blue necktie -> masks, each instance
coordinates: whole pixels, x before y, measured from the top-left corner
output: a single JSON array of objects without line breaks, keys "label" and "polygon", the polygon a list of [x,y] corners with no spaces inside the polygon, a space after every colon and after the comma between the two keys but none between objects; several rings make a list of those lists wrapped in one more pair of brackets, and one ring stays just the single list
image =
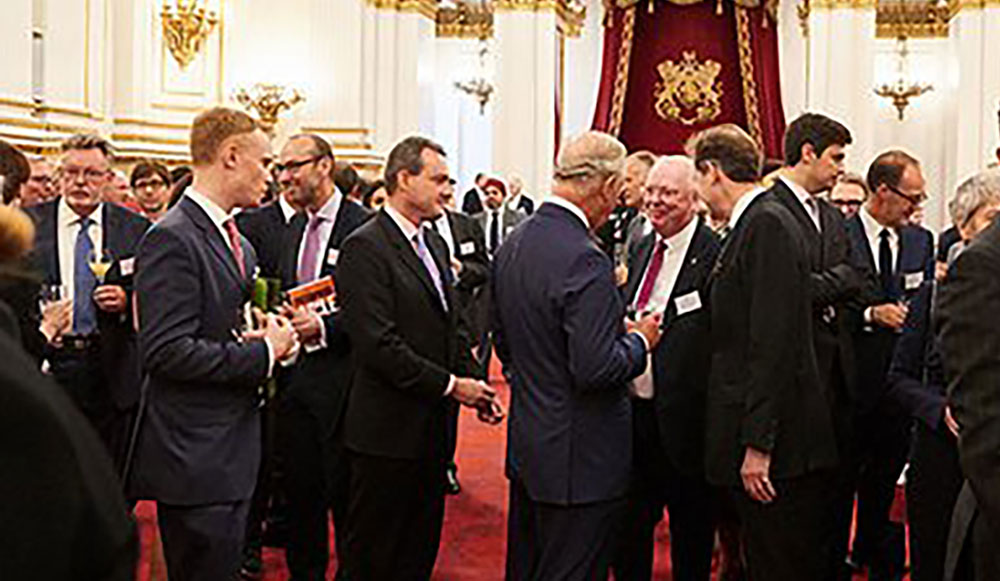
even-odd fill
[{"label": "blue necktie", "polygon": [[97,328],[96,307],[93,301],[92,296],[97,284],[96,278],[89,266],[89,262],[94,246],[89,234],[89,228],[94,222],[89,218],[85,217],[79,221],[80,229],[75,243],[74,258],[73,328],[75,333],[85,335],[94,333]]},{"label": "blue necktie", "polygon": [[437,291],[440,300],[445,311],[449,310],[448,309],[442,284],[441,276],[435,263],[425,243],[424,236],[418,231],[413,237],[413,241],[417,254],[431,278]]}]

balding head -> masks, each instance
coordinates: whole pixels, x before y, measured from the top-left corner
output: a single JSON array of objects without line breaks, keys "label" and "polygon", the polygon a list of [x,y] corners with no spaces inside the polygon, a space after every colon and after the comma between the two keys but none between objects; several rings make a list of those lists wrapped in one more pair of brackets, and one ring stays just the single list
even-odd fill
[{"label": "balding head", "polygon": [[649,173],[644,190],[644,200],[647,214],[653,227],[663,238],[668,239],[680,232],[694,218],[697,199],[696,170],[692,160],[684,156],[669,156],[658,159]]},{"label": "balding head", "polygon": [[554,175],[553,194],[568,200],[582,209],[587,216],[592,229],[598,228],[604,223],[615,206],[625,158],[627,153],[624,145],[612,136],[601,132],[589,131],[568,140],[563,146],[558,156]]}]

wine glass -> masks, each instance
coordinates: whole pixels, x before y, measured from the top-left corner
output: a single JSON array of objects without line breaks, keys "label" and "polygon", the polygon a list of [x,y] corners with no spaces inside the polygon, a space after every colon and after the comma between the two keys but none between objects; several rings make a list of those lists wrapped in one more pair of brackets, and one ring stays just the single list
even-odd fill
[{"label": "wine glass", "polygon": [[106,249],[92,249],[88,255],[88,265],[96,278],[99,285],[103,285],[108,272],[113,264],[111,253]]}]

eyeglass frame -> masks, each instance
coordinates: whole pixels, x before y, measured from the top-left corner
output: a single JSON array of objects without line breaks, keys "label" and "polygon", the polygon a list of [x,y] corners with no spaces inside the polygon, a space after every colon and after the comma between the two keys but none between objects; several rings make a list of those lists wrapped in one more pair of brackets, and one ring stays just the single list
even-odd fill
[{"label": "eyeglass frame", "polygon": [[894,193],[914,205],[919,206],[926,202],[929,196],[924,192],[922,192],[916,196],[904,193],[895,186],[885,183],[884,184],[887,188]]},{"label": "eyeglass frame", "polygon": [[275,175],[279,175],[285,171],[296,173],[303,167],[310,164],[315,163],[330,156],[324,154],[318,154],[310,158],[303,160],[289,162],[284,164],[280,163],[274,163],[272,169]]},{"label": "eyeglass frame", "polygon": [[91,185],[96,185],[100,184],[101,180],[105,179],[111,175],[110,169],[101,170],[90,168],[62,167],[59,171],[59,179],[65,179],[74,184],[82,176],[85,182]]}]

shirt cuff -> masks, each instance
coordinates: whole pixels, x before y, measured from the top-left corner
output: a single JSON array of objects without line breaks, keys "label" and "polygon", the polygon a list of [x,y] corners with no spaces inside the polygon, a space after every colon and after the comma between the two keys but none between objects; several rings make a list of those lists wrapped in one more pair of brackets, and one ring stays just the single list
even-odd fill
[{"label": "shirt cuff", "polygon": [[863,312],[863,316],[864,322],[869,324],[872,323],[872,311],[873,307],[867,307]]},{"label": "shirt cuff", "polygon": [[456,377],[452,374],[449,378],[449,382],[443,394],[443,397],[449,397],[453,391],[456,381]]},{"label": "shirt cuff", "polygon": [[274,349],[270,340],[268,337],[264,337],[264,342],[267,349],[268,358],[267,375],[266,377],[268,378],[272,377],[273,373],[273,368],[275,360],[275,356]]},{"label": "shirt cuff", "polygon": [[309,344],[302,345],[306,354],[327,348],[326,335],[326,326],[322,316],[317,313],[313,312],[311,314],[318,322],[320,330],[320,335],[318,339]]}]

